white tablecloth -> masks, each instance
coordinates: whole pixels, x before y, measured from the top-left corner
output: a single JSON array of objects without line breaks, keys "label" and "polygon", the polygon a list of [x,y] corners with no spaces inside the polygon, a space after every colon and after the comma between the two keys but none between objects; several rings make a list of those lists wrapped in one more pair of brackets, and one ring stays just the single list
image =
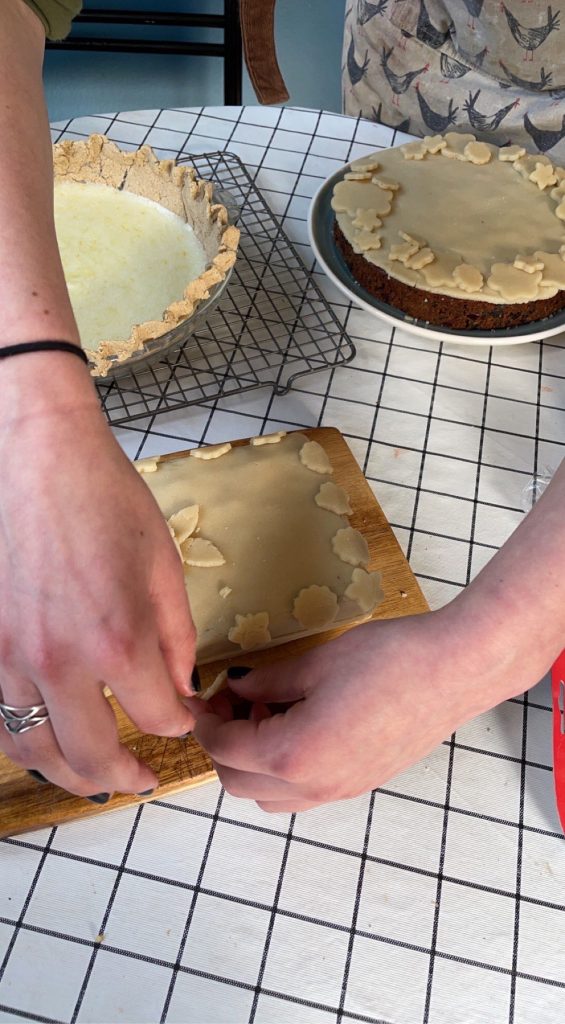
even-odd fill
[{"label": "white tablecloth", "polygon": [[[107,1022],[288,1022],[303,1024],[361,1021],[395,1024],[555,1024],[562,1020],[565,979],[565,847],[554,808],[551,767],[551,716],[546,682],[522,699],[513,700],[468,725],[426,759],[373,794],[296,816],[265,816],[255,805],[228,797],[214,784],[162,801],[0,843],[0,1020]],[[358,356],[350,366],[303,378],[288,396],[273,399],[269,390],[160,416],[116,433],[129,456],[149,455],[286,427],[334,425],[343,431],[377,495],[433,608],[454,597],[520,522],[533,476],[551,474],[562,458],[565,439],[565,345],[559,337],[542,344],[482,349],[424,342],[351,307],[319,274],[319,282],[354,339]],[[54,139],[100,132],[131,148],[146,141],[166,156],[226,148],[242,157],[309,267],[313,265],[305,221],[310,198],[322,180],[346,160],[401,140],[388,128],[315,111],[250,107],[129,112],[54,125]]]}]

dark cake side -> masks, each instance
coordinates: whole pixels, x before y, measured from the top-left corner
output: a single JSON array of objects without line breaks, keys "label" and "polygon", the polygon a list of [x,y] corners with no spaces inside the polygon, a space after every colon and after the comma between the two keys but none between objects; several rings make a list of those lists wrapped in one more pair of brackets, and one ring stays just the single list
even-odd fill
[{"label": "dark cake side", "polygon": [[404,283],[388,275],[385,271],[368,261],[363,255],[355,253],[335,220],[334,225],[334,239],[355,279],[371,294],[382,301],[404,312],[407,316],[430,324],[455,330],[502,330],[541,320],[555,314],[565,308],[565,291],[559,291],[553,298],[513,304],[502,303],[498,304],[437,294]]}]

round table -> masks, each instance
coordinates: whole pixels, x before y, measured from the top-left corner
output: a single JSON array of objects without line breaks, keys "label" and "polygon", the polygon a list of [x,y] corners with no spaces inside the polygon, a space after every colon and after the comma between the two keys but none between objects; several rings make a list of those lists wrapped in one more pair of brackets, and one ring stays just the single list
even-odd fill
[{"label": "round table", "polygon": [[[561,1021],[565,970],[565,852],[552,795],[550,698],[546,680],[524,698],[512,700],[469,724],[424,760],[374,793],[296,816],[266,816],[253,804],[227,797],[216,784],[92,819],[3,841],[0,850],[0,1020],[170,1022],[334,1024],[339,1021],[391,1022],[395,1024],[529,1024]],[[423,341],[350,306],[319,273],[318,283],[352,336],[358,353],[351,365],[303,377],[287,395],[274,398],[266,388],[224,402],[155,417],[150,433],[136,423],[116,433],[131,458],[287,427],[336,425],[346,437],[399,538],[432,608],[453,599],[519,523],[529,503],[533,479],[550,475],[562,458],[565,439],[565,348],[559,339],[508,348],[468,348]],[[313,110],[250,107],[141,111],[77,119],[53,126],[53,139],[102,132],[130,149],[147,142],[165,157],[224,149],[239,154],[308,266],[313,262],[305,225],[309,201],[322,180],[346,160],[401,141],[397,132],[371,123]],[[419,728],[416,711],[407,729]]]}]

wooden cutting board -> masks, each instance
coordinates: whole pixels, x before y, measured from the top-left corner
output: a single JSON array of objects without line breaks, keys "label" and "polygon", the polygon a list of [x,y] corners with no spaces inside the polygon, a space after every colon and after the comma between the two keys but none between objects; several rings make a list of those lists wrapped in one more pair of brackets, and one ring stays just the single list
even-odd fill
[{"label": "wooden cutting board", "polygon": [[[371,557],[369,568],[382,571],[385,599],[374,612],[374,619],[393,618],[427,611],[428,607],[414,576],[382,511],[342,435],[335,428],[316,428],[302,431],[309,439],[318,441],[327,451],[334,469],[334,480],[348,492],[353,510],[349,523],[366,537]],[[97,805],[52,786],[37,783],[24,771],[17,768],[0,753],[0,838],[63,823],[74,819],[96,815],[143,802],[143,798],[128,794],[115,794],[106,805]],[[159,798],[216,778],[209,758],[192,737],[186,740],[160,738],[139,733],[114,699],[110,698],[118,722],[121,740],[157,773],[160,786],[149,799]],[[348,625],[319,635],[299,639],[265,651],[245,655],[245,663],[254,666],[294,656],[339,635]],[[204,688],[208,686],[227,663],[214,662],[201,667],[200,672]],[[241,663],[241,653],[232,659]],[[169,457],[176,458],[183,453],[176,452]]]}]

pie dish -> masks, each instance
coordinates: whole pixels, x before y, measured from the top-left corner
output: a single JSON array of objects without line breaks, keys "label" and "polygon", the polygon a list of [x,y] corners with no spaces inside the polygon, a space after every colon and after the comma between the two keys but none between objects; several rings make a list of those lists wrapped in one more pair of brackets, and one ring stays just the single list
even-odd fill
[{"label": "pie dish", "polygon": [[148,145],[133,152],[124,152],[104,136],[93,135],[83,141],[65,140],[54,146],[55,222],[65,275],[83,346],[89,355],[92,375],[102,377],[187,321],[225,281],[235,263],[240,231],[230,222],[225,204],[215,201],[213,184],[197,178],[194,168],[177,165],[172,159],[159,160]]}]

